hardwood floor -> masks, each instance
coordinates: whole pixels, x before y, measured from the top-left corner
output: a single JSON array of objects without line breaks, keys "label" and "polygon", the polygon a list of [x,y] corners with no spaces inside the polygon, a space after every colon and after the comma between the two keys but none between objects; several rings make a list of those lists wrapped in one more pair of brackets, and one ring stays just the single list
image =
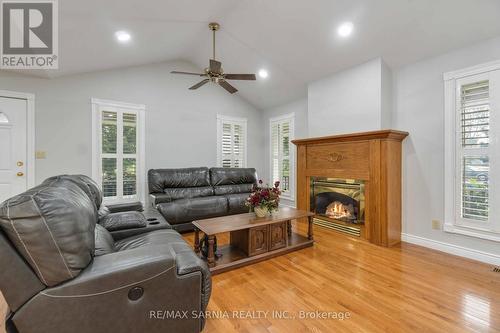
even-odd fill
[{"label": "hardwood floor", "polygon": [[[500,332],[500,274],[493,272],[491,266],[405,243],[395,248],[384,248],[319,227],[315,227],[316,242],[313,247],[221,274],[213,276],[213,291],[208,310],[214,315],[224,316],[225,312],[232,317],[237,310],[240,318],[211,318],[207,320],[205,333],[220,332],[284,332],[288,333],[305,332]],[[313,311],[350,313],[350,318],[342,319],[299,319],[300,311],[315,313]],[[282,315],[296,316],[295,320],[273,318],[272,310]],[[249,311],[253,311],[261,317],[248,320]],[[192,243],[194,234],[186,234],[186,239]],[[219,242],[227,242],[227,236],[218,237]],[[0,304],[0,311],[5,308],[3,300]],[[270,311],[267,315],[255,311]]]},{"label": "hardwood floor", "polygon": [[[349,312],[351,317],[347,319],[275,319],[269,314],[267,318],[253,319],[208,319],[204,332],[416,332],[500,332],[500,274],[492,272],[492,266],[405,243],[395,248],[384,248],[319,227],[315,227],[315,246],[253,265],[213,276],[213,291],[208,311],[216,311],[287,311],[298,318],[300,311]],[[192,242],[193,236],[188,234],[187,239]]]},{"label": "hardwood floor", "polygon": [[5,317],[7,313],[7,306],[4,300],[2,293],[0,291],[0,319],[2,320],[0,328],[0,332],[3,333],[4,333],[5,330],[3,326],[3,320]]}]

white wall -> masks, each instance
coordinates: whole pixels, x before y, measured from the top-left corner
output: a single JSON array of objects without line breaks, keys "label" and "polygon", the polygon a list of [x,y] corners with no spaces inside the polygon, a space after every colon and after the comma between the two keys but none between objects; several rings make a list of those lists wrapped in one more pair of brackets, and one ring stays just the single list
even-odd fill
[{"label": "white wall", "polygon": [[[265,155],[263,156],[264,164],[264,172],[259,176],[267,182],[272,183],[271,176],[270,153],[270,119],[274,117],[281,116],[287,114],[294,113],[294,139],[306,138],[308,137],[307,114],[307,101],[305,98],[270,109],[264,110],[263,115],[263,124],[265,147],[263,151]],[[295,201],[287,200],[283,199],[282,202],[286,205],[295,206]],[[292,149],[296,152],[296,146],[292,145]],[[296,154],[294,154],[295,158],[296,161]]]},{"label": "white wall", "polygon": [[392,115],[394,111],[393,80],[393,75],[391,70],[383,60],[381,62],[381,129],[390,129],[392,126]]},{"label": "white wall", "polygon": [[263,169],[262,149],[264,145],[261,112],[237,96],[229,94],[219,87],[209,84],[196,91],[191,91],[187,88],[196,82],[197,78],[169,74],[172,69],[192,71],[197,70],[188,62],[171,62],[116,70],[98,72],[52,79],[42,79],[28,78],[4,72],[0,72],[0,89],[34,93],[36,97],[36,150],[47,152],[47,158],[36,160],[36,177],[37,183],[52,175],[66,173],[80,173],[91,175],[91,97],[141,104],[146,104],[146,168],[202,166],[216,166],[216,117],[217,113],[248,118],[248,166],[256,167],[260,173]]},{"label": "white wall", "polygon": [[[332,75],[326,78],[312,82],[308,86],[308,130],[311,137],[382,129],[382,69],[384,65],[382,59],[378,58],[368,62]],[[386,110],[390,106],[383,104]],[[386,94],[390,89],[384,89]]]},{"label": "white wall", "polygon": [[447,233],[440,230],[433,230],[431,226],[431,219],[437,219],[443,222],[444,216],[444,142],[444,92],[443,73],[491,61],[500,59],[500,37],[446,54],[410,65],[395,71],[394,76],[395,111],[392,119],[394,129],[408,131],[411,135],[404,141],[403,170],[403,232],[410,235],[465,248],[492,253],[500,256],[500,243],[464,236]]}]

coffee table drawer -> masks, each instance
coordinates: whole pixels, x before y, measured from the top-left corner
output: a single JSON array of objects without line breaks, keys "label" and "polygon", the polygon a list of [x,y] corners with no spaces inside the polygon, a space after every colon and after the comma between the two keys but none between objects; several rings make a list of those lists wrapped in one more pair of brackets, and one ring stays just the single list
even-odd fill
[{"label": "coffee table drawer", "polygon": [[269,251],[285,247],[287,244],[287,222],[283,222],[281,223],[273,224],[269,225]]}]

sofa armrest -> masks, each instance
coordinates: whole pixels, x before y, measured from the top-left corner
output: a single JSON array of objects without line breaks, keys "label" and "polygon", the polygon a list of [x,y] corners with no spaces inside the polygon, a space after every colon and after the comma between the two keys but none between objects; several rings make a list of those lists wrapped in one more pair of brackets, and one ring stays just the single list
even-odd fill
[{"label": "sofa armrest", "polygon": [[128,203],[123,203],[107,205],[105,206],[109,209],[110,213],[124,212],[129,211],[135,211],[142,212],[143,210],[143,206],[141,202],[130,202]]},{"label": "sofa armrest", "polygon": [[164,278],[171,278],[175,277],[169,271],[175,271],[175,255],[167,244],[163,246],[146,246],[125,251],[111,253],[95,257],[92,263],[79,275],[75,278],[57,287],[47,289],[42,292],[44,295],[56,297],[60,296],[69,297],[79,297],[103,293],[127,287],[133,285],[137,285],[144,281],[164,275]]},{"label": "sofa armrest", "polygon": [[129,229],[134,228],[143,228],[147,226],[147,222],[145,217],[142,213],[135,211],[129,211],[125,212],[111,213],[99,219],[98,223],[111,232],[119,230]]},{"label": "sofa armrest", "polygon": [[156,209],[152,208],[147,208],[142,214],[144,215],[146,222],[146,226],[140,227],[141,226],[120,230],[110,231],[113,238],[116,241],[133,236],[146,233],[153,231],[167,229],[172,229],[171,225],[164,218]]},{"label": "sofa armrest", "polygon": [[170,195],[164,193],[160,193],[151,193],[150,196],[150,201],[152,206],[155,207],[156,207],[157,204],[167,202],[171,202],[172,200]]},{"label": "sofa armrest", "polygon": [[[61,331],[70,331],[74,333],[110,331],[121,332],[125,331],[164,332],[200,332],[203,326],[203,320],[192,314],[199,314],[202,309],[201,295],[202,291],[202,275],[198,270],[180,277],[177,272],[176,254],[168,243],[164,245],[145,246],[95,257],[93,261],[80,275],[58,286],[46,289],[34,297],[12,318],[19,331],[50,331],[56,328]],[[167,312],[189,313],[187,318],[159,318],[157,314]]]}]

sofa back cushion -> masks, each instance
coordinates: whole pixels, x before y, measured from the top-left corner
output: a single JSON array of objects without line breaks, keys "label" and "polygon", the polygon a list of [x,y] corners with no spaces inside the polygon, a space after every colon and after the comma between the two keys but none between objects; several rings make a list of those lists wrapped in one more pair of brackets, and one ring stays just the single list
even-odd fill
[{"label": "sofa back cushion", "polygon": [[209,170],[205,167],[200,167],[198,168],[163,169],[150,169],[148,172],[148,177],[149,193],[162,193],[167,188],[177,188],[200,187],[210,186]]},{"label": "sofa back cushion", "polygon": [[255,168],[210,168],[210,180],[213,187],[214,185],[214,193],[217,195],[227,194],[246,193],[252,192],[253,186],[257,184],[257,176]]},{"label": "sofa back cushion", "polygon": [[97,213],[95,205],[84,191],[73,181],[61,177],[57,177],[6,201],[0,205],[0,226],[8,237],[16,249],[30,265],[42,283],[48,286],[53,286],[76,276],[91,262],[94,252],[94,230],[97,219]]},{"label": "sofa back cushion", "polygon": [[214,186],[214,191],[215,195],[236,194],[244,193],[248,193],[252,192],[254,185],[255,184],[239,184],[237,185],[226,185]]},{"label": "sofa back cushion", "polygon": [[168,202],[180,199],[202,197],[211,196],[215,193],[211,186],[205,186],[203,187],[199,187],[177,188],[165,188],[164,191],[165,196],[163,198],[164,202]]},{"label": "sofa back cushion", "polygon": [[88,195],[92,202],[96,205],[96,209],[99,210],[101,206],[103,199],[103,195],[100,186],[91,178],[85,175],[60,175],[54,176],[49,178],[44,181],[44,183],[49,183],[58,178],[62,179],[61,178],[73,181]]}]

